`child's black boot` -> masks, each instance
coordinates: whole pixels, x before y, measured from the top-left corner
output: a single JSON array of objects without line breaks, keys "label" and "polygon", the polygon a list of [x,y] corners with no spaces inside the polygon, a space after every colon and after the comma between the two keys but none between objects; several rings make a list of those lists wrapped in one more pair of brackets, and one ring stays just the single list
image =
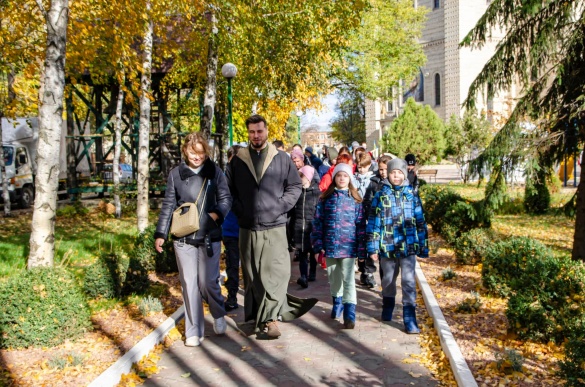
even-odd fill
[{"label": "child's black boot", "polygon": [[383,297],[383,306],[381,318],[382,321],[392,321],[392,318],[393,310],[395,306],[395,297]]},{"label": "child's black boot", "polygon": [[297,279],[297,284],[301,286],[303,288],[307,288],[308,286],[308,281],[306,276],[301,276],[301,277]]}]

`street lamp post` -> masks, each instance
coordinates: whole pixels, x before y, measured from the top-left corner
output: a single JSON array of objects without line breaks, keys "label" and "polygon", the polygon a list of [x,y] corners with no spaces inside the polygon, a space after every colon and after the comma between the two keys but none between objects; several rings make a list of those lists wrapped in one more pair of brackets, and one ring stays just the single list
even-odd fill
[{"label": "street lamp post", "polygon": [[228,83],[228,119],[229,141],[230,148],[233,144],[233,134],[232,113],[232,101],[233,103],[232,94],[232,90],[231,83],[232,79],[236,76],[237,72],[237,68],[234,64],[230,63],[225,63],[222,67],[221,71],[223,76],[227,79]]},{"label": "street lamp post", "polygon": [[298,144],[301,144],[301,131],[300,118],[302,114],[302,113],[299,109],[296,113],[296,115],[298,118],[297,122],[298,122],[297,130],[298,134]]}]

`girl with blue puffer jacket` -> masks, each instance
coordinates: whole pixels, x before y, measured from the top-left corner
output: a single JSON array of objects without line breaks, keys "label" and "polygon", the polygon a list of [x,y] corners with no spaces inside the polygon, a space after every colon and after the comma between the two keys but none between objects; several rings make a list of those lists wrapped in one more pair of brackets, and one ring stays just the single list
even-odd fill
[{"label": "girl with blue puffer jacket", "polygon": [[317,255],[321,250],[326,257],[327,271],[333,303],[331,318],[336,319],[340,318],[343,311],[344,328],[349,329],[355,328],[355,311],[357,299],[354,274],[355,258],[365,259],[365,218],[362,206],[362,199],[351,182],[351,177],[353,173],[352,166],[340,162],[334,169],[332,174],[333,184],[322,194],[316,209],[311,236],[311,242]]}]

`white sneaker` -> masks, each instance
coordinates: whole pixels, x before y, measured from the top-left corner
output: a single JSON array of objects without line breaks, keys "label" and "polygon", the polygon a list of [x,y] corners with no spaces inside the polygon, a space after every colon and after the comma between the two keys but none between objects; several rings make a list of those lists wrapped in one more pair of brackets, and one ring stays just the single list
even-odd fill
[{"label": "white sneaker", "polygon": [[220,317],[220,318],[214,320],[214,332],[218,335],[224,335],[227,329],[227,324],[224,317]]},{"label": "white sneaker", "polygon": [[185,346],[194,347],[199,346],[204,339],[204,337],[198,338],[200,337],[194,336],[192,337],[190,337],[185,340]]}]

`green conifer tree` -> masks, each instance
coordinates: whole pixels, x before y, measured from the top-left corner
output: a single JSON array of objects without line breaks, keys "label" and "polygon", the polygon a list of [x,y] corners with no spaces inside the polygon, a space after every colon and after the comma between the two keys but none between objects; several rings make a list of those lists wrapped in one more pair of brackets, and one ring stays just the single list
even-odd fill
[{"label": "green conifer tree", "polygon": [[[585,3],[581,0],[568,1],[564,0],[493,0],[483,16],[461,44],[474,48],[480,48],[490,39],[492,30],[505,28],[506,36],[498,45],[495,53],[470,86],[466,106],[473,107],[477,97],[483,93],[489,99],[499,92],[508,89],[513,85],[524,91],[509,119],[474,165],[477,172],[496,166],[510,169],[525,161],[539,159],[540,168],[549,168],[568,154],[576,154],[578,149],[585,141],[585,39]],[[572,259],[585,261],[585,185],[579,184],[576,203],[576,219]],[[527,121],[535,123],[529,127]]]},{"label": "green conifer tree", "polygon": [[408,153],[416,154],[417,162],[421,165],[427,164],[432,161],[440,161],[445,148],[445,142],[444,133],[445,127],[443,122],[429,106],[416,103],[413,98],[409,98],[406,102],[403,113],[393,121],[390,127],[382,139],[383,147],[383,151],[389,152],[403,158]]}]

